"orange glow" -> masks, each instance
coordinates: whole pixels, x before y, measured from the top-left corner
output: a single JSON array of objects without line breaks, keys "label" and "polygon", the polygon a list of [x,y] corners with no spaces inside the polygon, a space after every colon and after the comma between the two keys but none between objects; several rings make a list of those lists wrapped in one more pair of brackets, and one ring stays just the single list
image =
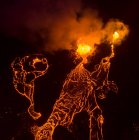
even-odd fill
[{"label": "orange glow", "polygon": [[36,58],[33,59],[33,65],[35,65],[37,63],[42,61],[42,60],[36,57]]},{"label": "orange glow", "polygon": [[78,44],[77,53],[81,56],[85,56],[91,54],[92,49],[89,45],[83,44]]},{"label": "orange glow", "polygon": [[113,34],[113,41],[116,41],[119,37],[119,33],[115,31]]},{"label": "orange glow", "polygon": [[[76,49],[77,56],[81,57],[82,59],[82,63],[87,63],[87,58],[88,56],[93,55],[93,53],[95,50],[94,46],[93,48],[92,45],[88,45],[91,43],[84,43],[86,42],[84,41],[80,39],[79,41],[78,39],[77,46],[77,51]],[[85,41],[87,42],[88,40]]]}]

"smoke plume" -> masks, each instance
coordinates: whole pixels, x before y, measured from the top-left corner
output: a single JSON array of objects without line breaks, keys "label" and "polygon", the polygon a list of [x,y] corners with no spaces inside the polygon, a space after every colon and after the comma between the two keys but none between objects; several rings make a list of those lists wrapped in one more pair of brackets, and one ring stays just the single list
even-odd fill
[{"label": "smoke plume", "polygon": [[35,42],[36,38],[36,34],[40,37],[42,42],[40,45],[42,45],[45,51],[55,51],[61,49],[76,49],[76,41],[80,40],[92,46],[95,44],[99,44],[103,41],[111,42],[113,32],[118,31],[121,38],[120,42],[128,33],[128,27],[120,21],[114,19],[107,22],[108,23],[103,23],[103,19],[99,17],[98,11],[88,8],[84,8],[83,4],[81,0],[27,0],[23,0],[19,1],[15,0],[15,4],[6,7],[6,13],[3,14],[4,18],[1,24],[1,28],[18,38],[24,38],[28,39],[28,37],[31,42]]}]

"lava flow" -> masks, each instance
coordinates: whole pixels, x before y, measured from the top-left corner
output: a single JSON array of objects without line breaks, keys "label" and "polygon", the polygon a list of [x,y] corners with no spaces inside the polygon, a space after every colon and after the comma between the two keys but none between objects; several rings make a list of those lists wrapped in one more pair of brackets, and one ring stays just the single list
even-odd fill
[{"label": "lava flow", "polygon": [[15,88],[17,92],[23,96],[24,96],[30,101],[30,105],[28,109],[28,112],[33,119],[35,120],[41,117],[41,113],[35,112],[34,109],[34,98],[33,100],[34,92],[34,80],[38,78],[46,73],[48,68],[48,64],[47,59],[40,55],[33,55],[31,56],[26,56],[20,59],[21,58],[17,58],[12,62],[11,66],[13,70],[13,83]]},{"label": "lava flow", "polygon": [[[67,128],[67,129],[71,131],[70,126],[73,121],[74,116],[82,111],[87,111],[90,117],[89,121],[90,135],[90,140],[103,140],[102,125],[104,121],[103,115],[102,114],[102,110],[98,104],[97,101],[97,97],[101,98],[101,99],[105,97],[105,92],[109,92],[107,91],[112,90],[116,93],[118,89],[115,83],[111,81],[108,81],[108,77],[110,66],[110,59],[115,56],[114,55],[114,44],[111,45],[111,55],[106,57],[102,59],[100,63],[93,72],[91,72],[86,69],[85,70],[84,64],[87,63],[87,57],[95,52],[95,48],[86,44],[78,44],[78,48],[77,48],[76,52],[82,59],[82,60],[68,75],[63,85],[62,92],[61,90],[60,96],[55,103],[53,107],[52,113],[50,115],[46,123],[43,125],[37,128],[35,135],[35,140],[52,140],[52,138],[55,128],[59,125],[60,125]],[[117,36],[114,40],[118,39],[118,37]],[[97,96],[96,93],[100,93]]]}]

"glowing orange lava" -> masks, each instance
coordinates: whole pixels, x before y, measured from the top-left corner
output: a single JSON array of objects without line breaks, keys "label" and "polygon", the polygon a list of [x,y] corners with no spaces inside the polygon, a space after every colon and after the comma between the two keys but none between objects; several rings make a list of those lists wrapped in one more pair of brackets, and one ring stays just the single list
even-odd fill
[{"label": "glowing orange lava", "polygon": [[83,44],[78,44],[77,53],[82,56],[85,56],[90,54],[92,49],[91,48],[89,45]]},{"label": "glowing orange lava", "polygon": [[[111,64],[111,59],[115,56],[114,50],[114,46],[120,38],[120,40],[125,36],[116,31],[112,36],[109,40],[111,46],[111,51],[110,55],[102,59],[100,63],[96,65],[95,69],[92,70],[92,72],[88,71],[84,66],[85,63],[87,63],[87,57],[92,54],[95,50],[92,46],[86,43],[78,42],[77,47],[76,53],[81,57],[82,57],[82,61],[68,74],[65,80],[59,97],[56,101],[54,105],[51,113],[46,122],[41,126],[33,126],[35,140],[53,140],[53,134],[57,126],[60,125],[66,128],[72,132],[71,125],[76,114],[81,113],[79,112],[85,111],[89,114],[89,118],[90,140],[103,140],[102,126],[104,122],[103,113],[97,99],[101,99],[105,98],[107,94],[110,90],[117,93],[118,89],[117,85],[112,81],[109,81],[109,72]],[[34,102],[33,98],[34,92],[34,83],[35,79],[43,75],[47,72],[48,67],[48,63],[46,58],[38,57],[31,57],[27,56],[17,61],[15,60],[12,64],[14,74],[13,83],[15,88],[20,94],[24,96],[30,100],[30,106],[28,110],[29,114],[35,119],[39,118],[41,114],[34,111]],[[40,69],[37,66],[38,62],[44,65],[44,69]],[[31,67],[29,70],[25,68],[27,62],[29,62],[27,67]],[[32,77],[29,81],[27,78],[31,76]],[[22,88],[24,90],[21,90],[21,86]]]},{"label": "glowing orange lava", "polygon": [[[102,59],[100,63],[93,72],[89,72],[84,66],[84,60],[81,61],[68,75],[63,85],[62,91],[61,91],[59,99],[57,99],[53,107],[52,113],[50,115],[46,123],[36,129],[35,138],[35,140],[52,140],[52,138],[55,128],[59,125],[66,127],[69,131],[73,131],[70,128],[70,127],[76,114],[82,112],[82,111],[86,111],[90,117],[89,121],[90,135],[90,140],[103,140],[102,126],[104,122],[104,119],[102,114],[102,110],[99,105],[97,101],[97,98],[103,99],[109,90],[116,92],[118,91],[118,89],[116,85],[113,81],[108,81],[108,78],[110,66],[111,62],[110,61],[112,57],[111,55]],[[77,51],[81,56],[85,56],[90,54],[91,49],[90,46],[86,45],[79,45]],[[111,53],[115,53],[112,50]]]},{"label": "glowing orange lava", "polygon": [[[15,88],[17,92],[23,96],[24,96],[30,101],[30,105],[28,109],[28,112],[33,119],[35,120],[41,117],[41,113],[35,112],[34,109],[34,98],[33,100],[34,92],[34,83],[35,79],[36,79],[43,75],[47,72],[48,67],[48,63],[46,58],[45,58],[40,55],[35,55],[31,56],[26,56],[21,59],[20,58],[16,58],[12,63],[11,66],[13,70],[13,83]],[[42,69],[41,69],[36,65],[41,63]],[[27,69],[26,67],[27,65]]]},{"label": "glowing orange lava", "polygon": [[116,41],[119,37],[119,33],[115,31],[113,34],[113,40]]},{"label": "glowing orange lava", "polygon": [[77,50],[76,51],[77,55],[83,59],[82,63],[87,63],[87,57],[93,54],[93,53],[95,49],[91,46],[86,43],[77,43]]}]

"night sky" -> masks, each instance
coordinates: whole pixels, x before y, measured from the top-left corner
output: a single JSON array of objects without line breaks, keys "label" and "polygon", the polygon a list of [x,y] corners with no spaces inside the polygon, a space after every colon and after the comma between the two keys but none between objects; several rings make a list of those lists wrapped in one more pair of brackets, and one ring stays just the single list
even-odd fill
[{"label": "night sky", "polygon": [[[129,26],[130,32],[127,38],[121,45],[116,48],[116,55],[112,62],[109,78],[117,83],[119,90],[118,94],[110,93],[107,98],[100,102],[100,106],[102,107],[105,120],[104,127],[103,125],[104,140],[139,140],[139,89],[138,91],[139,68],[139,4],[138,0],[93,0],[39,0],[1,0],[0,3],[0,140],[33,140],[33,136],[30,130],[31,126],[38,125],[42,125],[47,119],[52,110],[53,105],[59,96],[64,80],[71,69],[79,63],[74,61],[75,57],[73,52],[69,51],[68,42],[72,44],[75,40],[67,37],[66,33],[70,32],[71,28],[77,29],[77,27],[69,24],[75,18],[76,22],[78,22],[79,18],[83,15],[84,11],[89,10],[93,11],[94,20],[98,19],[104,24],[110,19],[119,19]],[[30,117],[26,111],[29,105],[29,101],[17,93],[14,88],[12,82],[13,74],[12,76],[11,62],[17,57],[21,57],[32,54],[43,54],[48,59],[49,65],[49,69],[46,75],[36,80],[35,85],[35,93],[34,97],[35,103],[35,110],[41,112],[42,116],[39,120],[35,121]],[[83,112],[74,118],[76,125],[72,134],[62,127],[57,128],[54,135],[54,140],[76,140],[75,134],[78,135],[78,140],[89,140],[87,123],[88,121],[88,115],[84,112]]]}]

